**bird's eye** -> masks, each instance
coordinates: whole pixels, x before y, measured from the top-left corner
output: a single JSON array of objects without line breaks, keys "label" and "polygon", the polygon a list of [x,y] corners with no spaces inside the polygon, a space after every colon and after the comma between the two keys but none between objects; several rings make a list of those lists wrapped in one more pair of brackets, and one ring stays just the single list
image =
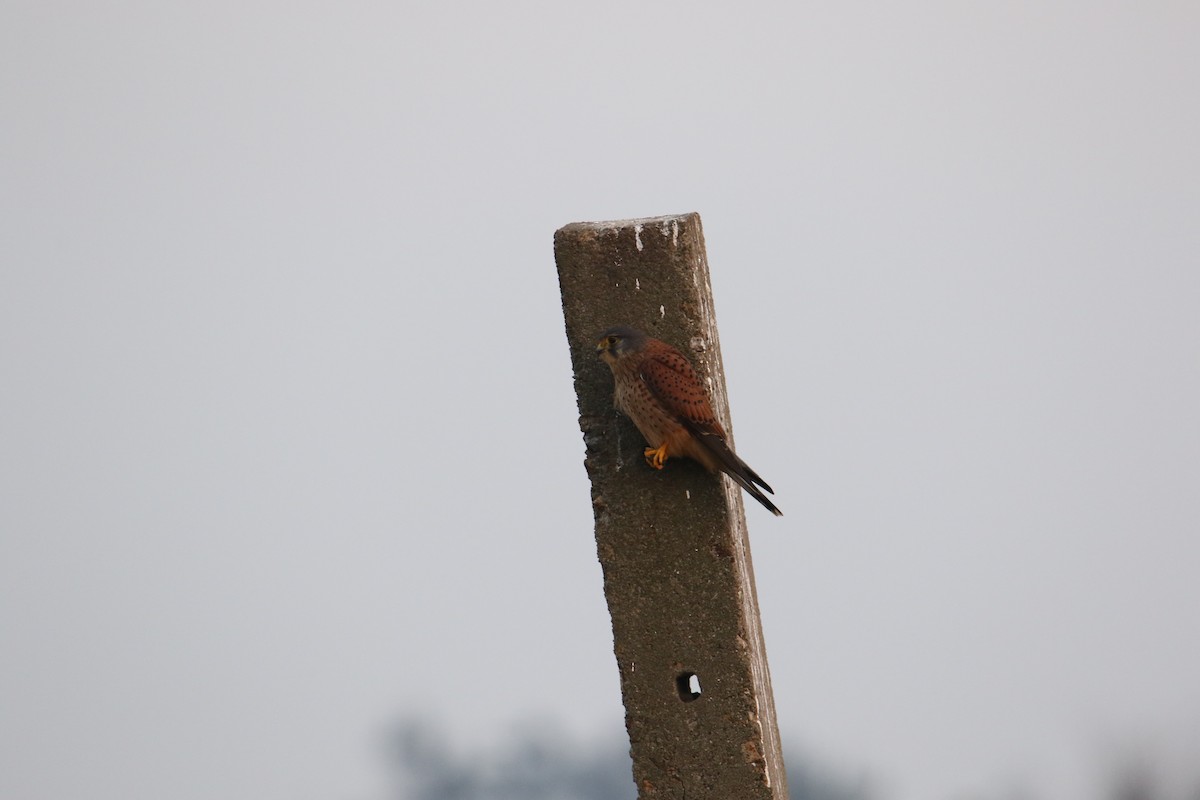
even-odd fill
[{"label": "bird's eye", "polygon": [[614,346],[618,343],[619,339],[618,337],[609,335],[606,339],[606,345],[610,347]]}]

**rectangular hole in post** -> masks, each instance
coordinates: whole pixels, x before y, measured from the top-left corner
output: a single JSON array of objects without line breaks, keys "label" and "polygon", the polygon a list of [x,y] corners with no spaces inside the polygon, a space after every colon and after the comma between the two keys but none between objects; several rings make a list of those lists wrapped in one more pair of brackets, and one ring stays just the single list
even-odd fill
[{"label": "rectangular hole in post", "polygon": [[701,696],[702,692],[698,676],[692,672],[683,672],[678,675],[676,679],[676,684],[678,693],[681,700],[685,702],[689,702],[693,701]]}]

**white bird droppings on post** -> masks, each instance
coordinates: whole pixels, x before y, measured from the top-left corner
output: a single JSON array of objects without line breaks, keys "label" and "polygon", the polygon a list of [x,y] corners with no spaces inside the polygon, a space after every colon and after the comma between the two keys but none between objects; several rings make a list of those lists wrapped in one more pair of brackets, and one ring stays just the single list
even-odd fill
[{"label": "white bird droppings on post", "polygon": [[660,224],[660,231],[664,237],[670,235],[673,248],[678,248],[678,243],[679,225],[677,219],[664,219]]},{"label": "white bird droppings on post", "polygon": [[641,233],[643,229],[643,225],[639,223],[634,226],[636,248],[639,252],[643,251],[644,246],[641,237]]},{"label": "white bird droppings on post", "polygon": [[685,494],[687,499],[690,500],[690,490],[685,490]]},{"label": "white bird droppings on post", "polygon": [[660,318],[665,318],[665,306],[661,305],[660,306]]},{"label": "white bird droppings on post", "polygon": [[636,278],[635,279],[635,288],[636,290],[640,290],[640,279]]}]

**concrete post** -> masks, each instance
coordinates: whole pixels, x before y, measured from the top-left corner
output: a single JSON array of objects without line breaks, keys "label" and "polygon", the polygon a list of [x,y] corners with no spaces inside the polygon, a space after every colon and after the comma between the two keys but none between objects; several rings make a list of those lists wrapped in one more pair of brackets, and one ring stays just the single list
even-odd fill
[{"label": "concrete post", "polygon": [[726,430],[732,434],[701,223],[697,213],[646,219],[567,225],[556,232],[554,244],[594,508],[596,541],[612,623],[638,797],[698,800],[787,800],[787,787],[754,582],[740,487],[688,460],[672,460],[659,472],[643,461],[644,442],[630,421],[613,411],[611,373],[595,354],[598,333],[610,325],[628,324],[676,346],[689,357],[708,386],[713,407]]}]

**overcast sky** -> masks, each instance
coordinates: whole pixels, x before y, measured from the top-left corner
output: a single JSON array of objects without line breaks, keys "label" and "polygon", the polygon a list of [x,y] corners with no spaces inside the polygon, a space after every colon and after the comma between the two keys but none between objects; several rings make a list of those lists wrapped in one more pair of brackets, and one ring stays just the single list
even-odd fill
[{"label": "overcast sky", "polygon": [[624,733],[551,244],[564,223],[698,211],[704,222],[739,452],[775,487],[784,518],[747,505],[767,645],[784,743],[868,781],[887,800],[999,797],[1091,798],[1117,753],[1139,752],[1180,783],[1200,758],[1200,9],[1191,2],[1093,3],[605,3],[92,3],[7,0],[0,9],[0,644],[0,797],[47,799],[375,800],[386,783],[377,744],[389,725],[414,712],[437,720],[461,748],[499,746],[513,727],[546,718],[583,739]]}]

